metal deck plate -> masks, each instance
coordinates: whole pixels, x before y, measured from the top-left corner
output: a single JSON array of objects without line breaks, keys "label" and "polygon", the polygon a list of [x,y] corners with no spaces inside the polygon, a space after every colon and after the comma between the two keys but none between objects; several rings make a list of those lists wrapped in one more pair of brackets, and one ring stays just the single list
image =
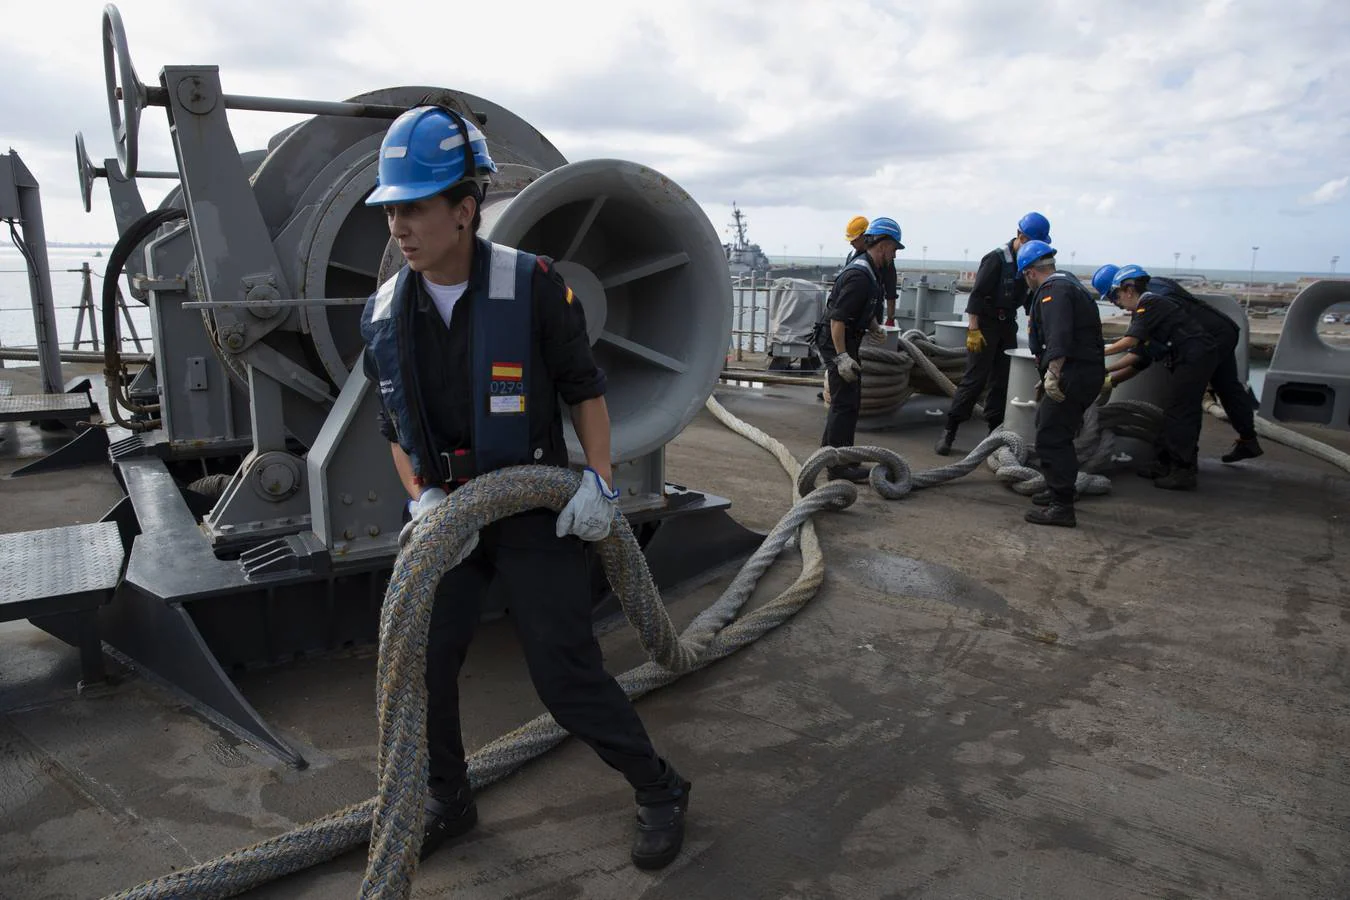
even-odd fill
[{"label": "metal deck plate", "polygon": [[71,595],[114,590],[117,586],[124,554],[116,522],[96,523],[0,535],[0,616],[9,605]]},{"label": "metal deck plate", "polygon": [[94,406],[88,393],[81,392],[72,394],[43,394],[0,396],[0,422],[52,418],[79,418],[91,415],[94,411]]}]

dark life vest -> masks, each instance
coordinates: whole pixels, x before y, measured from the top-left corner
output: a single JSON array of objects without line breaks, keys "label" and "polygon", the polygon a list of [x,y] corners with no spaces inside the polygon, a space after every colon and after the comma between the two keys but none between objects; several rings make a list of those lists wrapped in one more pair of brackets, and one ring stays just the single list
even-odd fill
[{"label": "dark life vest", "polygon": [[[478,239],[478,250],[490,252],[486,293],[479,289],[471,299],[472,335],[470,369],[473,381],[474,406],[471,446],[473,474],[531,462],[527,388],[532,348],[533,275],[537,258],[532,254]],[[411,327],[416,307],[416,275],[405,265],[370,297],[362,313],[361,333],[377,366],[381,396],[401,446],[411,460],[414,474],[423,483],[443,483],[451,480],[451,473],[432,447],[417,382]]]}]

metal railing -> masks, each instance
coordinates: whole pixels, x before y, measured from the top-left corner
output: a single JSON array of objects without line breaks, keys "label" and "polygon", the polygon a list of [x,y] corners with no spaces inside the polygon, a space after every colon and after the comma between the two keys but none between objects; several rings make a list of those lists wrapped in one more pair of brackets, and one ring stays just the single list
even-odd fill
[{"label": "metal railing", "polygon": [[[56,311],[77,312],[73,340],[67,345],[62,342],[59,348],[66,361],[86,361],[87,356],[99,357],[100,345],[99,327],[102,320],[100,303],[96,302],[93,279],[102,278],[86,261],[78,268],[56,269],[56,273],[81,274],[81,293],[77,304],[55,306]],[[144,339],[140,336],[119,286],[116,300],[121,320],[116,337],[120,344],[133,344],[138,357],[145,354]],[[29,342],[17,343],[0,341],[0,368],[4,367],[6,359],[17,361],[36,361],[42,349],[34,336]],[[13,303],[0,306],[1,323],[8,323],[12,316],[33,315],[33,308],[30,304]],[[28,269],[0,269],[0,275],[29,275]],[[91,351],[81,351],[81,346],[89,344]],[[88,338],[84,335],[87,320]],[[52,328],[57,332],[59,342],[59,329]]]}]

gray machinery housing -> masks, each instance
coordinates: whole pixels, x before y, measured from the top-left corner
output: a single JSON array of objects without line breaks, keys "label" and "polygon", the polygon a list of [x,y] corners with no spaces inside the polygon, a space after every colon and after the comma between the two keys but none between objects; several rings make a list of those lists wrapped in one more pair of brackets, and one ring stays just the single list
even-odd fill
[{"label": "gray machinery housing", "polygon": [[[87,206],[94,177],[106,174],[124,243],[142,240],[128,229],[145,213],[136,183],[140,112],[151,105],[166,108],[181,183],[161,206],[182,209],[186,218],[159,226],[127,264],[136,291],[152,312],[153,361],[124,389],[135,407],[129,435],[112,443],[107,453],[128,496],[104,519],[117,522],[129,551],[124,578],[99,618],[104,641],[143,671],[187,694],[210,716],[298,766],[303,758],[259,716],[227,676],[229,671],[293,658],[295,654],[372,641],[404,514],[405,495],[376,422],[378,395],[362,371],[359,320],[366,299],[402,262],[380,209],[362,204],[375,183],[379,145],[391,119],[410,107],[433,101],[477,117],[500,170],[484,204],[482,234],[491,240],[552,257],[585,309],[593,350],[608,375],[615,481],[659,585],[670,585],[749,551],[760,539],[727,516],[728,501],[665,482],[664,448],[699,412],[718,379],[729,343],[733,312],[726,256],[712,225],[688,193],[660,173],[631,161],[593,160],[570,164],[542,134],[505,108],[467,93],[419,85],[380,89],[340,103],[226,95],[215,66],[165,66],[155,88],[140,83],[133,68],[120,14],[112,5],[103,10],[105,74],[117,156],[95,170],[78,138],[77,166]],[[313,117],[276,135],[265,150],[241,155],[227,122],[229,108],[311,113]],[[583,459],[569,422],[567,430],[573,464]],[[607,588],[596,564],[597,602]]]},{"label": "gray machinery housing", "polygon": [[1335,305],[1350,302],[1350,281],[1317,281],[1302,290],[1288,308],[1283,328],[1265,378],[1260,413],[1263,417],[1279,421],[1312,423],[1350,432],[1350,349],[1330,346],[1317,335],[1317,326],[1326,310]]}]

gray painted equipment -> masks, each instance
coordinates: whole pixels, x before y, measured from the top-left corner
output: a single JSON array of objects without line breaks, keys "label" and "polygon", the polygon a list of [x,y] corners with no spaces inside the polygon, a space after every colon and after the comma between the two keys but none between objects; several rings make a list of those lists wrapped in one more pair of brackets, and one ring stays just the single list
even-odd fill
[{"label": "gray painted equipment", "polygon": [[1004,351],[1010,358],[1008,391],[1003,428],[1020,436],[1029,447],[1034,446],[1036,431],[1035,422],[1037,405],[1036,388],[1040,381],[1040,375],[1036,367],[1034,356],[1027,347]]},{"label": "gray painted equipment", "polygon": [[955,282],[956,276],[948,274],[924,274],[902,273],[898,286],[896,308],[896,322],[908,320],[911,327],[929,334],[933,333],[936,323],[950,320],[957,314]]},{"label": "gray painted equipment", "polygon": [[1350,430],[1350,349],[1333,347],[1317,336],[1317,326],[1326,310],[1335,305],[1350,302],[1350,281],[1317,281],[1302,290],[1290,306],[1266,376],[1262,392],[1260,414],[1264,418],[1277,421],[1314,423],[1345,431]]},{"label": "gray painted equipment", "polygon": [[967,323],[963,320],[955,321],[939,321],[935,323],[936,342],[939,346],[953,348],[965,348],[968,331]]},{"label": "gray painted equipment", "polygon": [[8,224],[11,237],[25,259],[28,270],[43,393],[53,395],[62,393],[58,337],[39,187],[37,181],[15,151],[11,150],[6,154],[0,154],[0,220]]},{"label": "gray painted equipment", "polygon": [[[158,225],[145,242],[143,287],[151,314],[155,358],[125,393],[150,399],[109,452],[127,497],[109,516],[134,533],[124,580],[100,617],[106,641],[149,673],[188,693],[214,717],[296,764],[304,760],[252,710],[227,676],[230,669],[292,658],[294,654],[372,640],[407,500],[375,423],[379,399],[359,363],[363,348],[358,325],[365,299],[402,264],[381,210],[362,204],[375,182],[379,144],[391,118],[426,101],[449,106],[480,121],[499,171],[483,209],[483,236],[553,258],[584,307],[596,358],[608,374],[616,485],[658,584],[668,585],[749,551],[759,539],[727,516],[728,501],[664,482],[664,448],[704,406],[723,365],[733,316],[727,260],[715,231],[691,196],[661,174],[636,163],[601,159],[569,164],[542,134],[508,110],[468,93],[421,86],[385,88],[338,103],[226,95],[213,66],[165,66],[154,89],[137,81],[118,11],[109,5],[103,19],[108,101],[119,158],[106,164],[110,191],[136,193],[137,127],[145,105],[166,106],[182,185],[165,202],[183,208],[187,220]],[[239,152],[225,116],[232,107],[316,114],[273,137],[262,159]],[[91,178],[82,140],[77,142],[81,187]],[[118,217],[126,246],[142,238]],[[569,425],[572,462],[583,460]],[[596,562],[597,598],[607,586]]]}]

